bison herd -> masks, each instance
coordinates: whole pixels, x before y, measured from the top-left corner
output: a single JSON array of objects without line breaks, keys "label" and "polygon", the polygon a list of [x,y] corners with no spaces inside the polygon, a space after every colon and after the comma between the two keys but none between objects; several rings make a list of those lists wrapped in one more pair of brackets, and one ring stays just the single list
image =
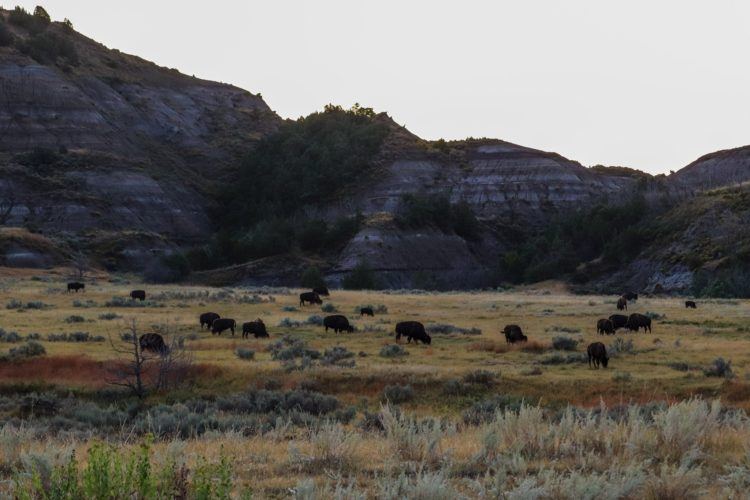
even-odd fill
[{"label": "bison herd", "polygon": [[[599,335],[614,335],[620,328],[632,332],[652,332],[652,318],[637,312],[629,315],[617,314],[597,320],[596,330]],[[395,324],[395,338],[398,342],[404,336],[408,343],[415,342],[430,345],[432,340],[422,323],[415,321],[405,321]],[[234,335],[237,324],[233,318],[223,318],[216,312],[205,312],[199,316],[200,327],[208,329],[215,335],[219,335],[228,330]],[[146,333],[139,338],[140,350],[153,352],[163,355],[170,351],[160,334]],[[609,360],[604,343],[594,342],[587,347],[588,363],[591,368],[608,367]],[[326,332],[330,329],[337,333],[354,332],[354,327],[344,315],[337,314],[324,317],[322,324]],[[259,318],[242,324],[242,338],[248,338],[251,334],[256,338],[268,338],[269,334],[263,321]],[[317,287],[310,291],[299,294],[299,306],[322,304],[322,296],[329,297],[331,292],[325,287]],[[502,331],[507,343],[527,342],[528,338],[517,324],[508,324]],[[617,310],[627,311],[629,301],[638,301],[638,293],[629,292],[621,295],[616,302]],[[67,292],[85,290],[85,283],[71,282],[67,284]],[[130,294],[130,299],[144,301],[147,293],[143,290],[132,290]],[[360,315],[374,317],[373,307],[360,307]],[[686,300],[685,308],[697,309],[696,301]]]}]

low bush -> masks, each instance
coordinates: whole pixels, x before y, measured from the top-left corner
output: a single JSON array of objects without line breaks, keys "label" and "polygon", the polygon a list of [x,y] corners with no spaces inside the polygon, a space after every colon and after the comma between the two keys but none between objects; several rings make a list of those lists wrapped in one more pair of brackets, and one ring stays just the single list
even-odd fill
[{"label": "low bush", "polygon": [[85,318],[79,315],[71,315],[67,317],[63,320],[67,323],[81,323],[86,321]]},{"label": "low bush", "polygon": [[247,348],[245,348],[239,347],[241,348],[237,348],[236,353],[237,357],[244,360],[252,360],[254,359],[255,351]]},{"label": "low bush", "polygon": [[574,351],[577,349],[578,341],[569,337],[559,336],[554,338],[552,342],[552,346],[555,350]]},{"label": "low bush", "polygon": [[[47,341],[52,342],[103,342],[106,337],[99,335],[91,335],[87,332],[75,332],[71,333],[62,333],[56,334],[52,333],[47,335]],[[127,339],[123,338],[123,340],[129,340],[129,338]],[[131,334],[123,334],[128,336]]]},{"label": "low bush", "polygon": [[427,332],[431,334],[451,334],[474,335],[481,335],[482,333],[481,329],[476,328],[472,328],[468,329],[449,324],[433,324],[426,327]]},{"label": "low bush", "polygon": [[45,309],[53,307],[40,301],[31,301],[25,303],[16,299],[11,299],[6,305],[6,309],[13,310],[11,309],[22,310],[40,310]]},{"label": "low bush", "polygon": [[24,344],[10,349],[8,355],[12,359],[16,359],[27,358],[45,355],[46,351],[43,345],[37,341],[29,340]]},{"label": "low bush", "polygon": [[481,385],[487,387],[489,387],[495,382],[499,375],[498,373],[493,372],[486,370],[477,370],[466,374],[463,378],[463,381],[468,384]]},{"label": "low bush", "polygon": [[504,411],[509,410],[518,411],[523,404],[521,400],[511,396],[505,395],[498,395],[488,399],[475,403],[461,415],[465,424],[470,425],[479,425],[491,421],[495,416],[498,411]]},{"label": "low bush", "polygon": [[582,353],[577,353],[573,354],[569,354],[566,356],[559,354],[553,354],[544,358],[539,362],[543,365],[573,364],[574,363],[584,363],[588,360],[587,356]]},{"label": "low bush", "polygon": [[391,358],[396,357],[400,357],[405,356],[410,354],[404,348],[397,344],[390,344],[381,348],[379,355],[382,357]]},{"label": "low bush", "polygon": [[355,354],[343,347],[336,346],[331,349],[325,351],[321,359],[321,364],[326,366],[349,367],[354,367],[356,363],[354,359]]},{"label": "low bush", "polygon": [[380,287],[374,272],[366,262],[362,261],[357,264],[343,279],[342,284],[343,288],[349,290],[374,290]]},{"label": "low bush", "polygon": [[410,401],[414,398],[414,391],[411,385],[387,385],[383,391],[383,400],[389,403],[398,404]]},{"label": "low bush", "polygon": [[623,383],[628,382],[632,380],[632,375],[628,372],[627,372],[618,371],[613,374],[612,379],[614,382],[618,382]]},{"label": "low bush", "polygon": [[734,377],[733,371],[731,367],[731,360],[726,361],[721,357],[714,359],[711,365],[710,365],[703,370],[705,376],[710,377],[721,377],[725,378],[730,379]]},{"label": "low bush", "polygon": [[636,354],[633,341],[632,339],[625,340],[625,339],[621,337],[617,337],[614,342],[610,344],[607,350],[609,356],[617,356],[621,354]]},{"label": "low bush", "polygon": [[333,313],[338,311],[338,310],[335,305],[329,302],[320,307],[322,311],[328,313]]},{"label": "low bush", "polygon": [[[300,321],[299,321],[291,319],[287,317],[286,317],[279,321],[279,322],[277,326],[279,327],[286,328],[297,328],[303,325]],[[322,320],[321,323],[322,325]]]},{"label": "low bush", "polygon": [[1,328],[0,329],[0,342],[13,343],[18,342],[22,340],[22,336],[17,333],[12,331],[8,332]]},{"label": "low bush", "polygon": [[99,314],[98,319],[107,321],[112,320],[118,319],[123,317],[115,313],[109,312],[107,313]]}]

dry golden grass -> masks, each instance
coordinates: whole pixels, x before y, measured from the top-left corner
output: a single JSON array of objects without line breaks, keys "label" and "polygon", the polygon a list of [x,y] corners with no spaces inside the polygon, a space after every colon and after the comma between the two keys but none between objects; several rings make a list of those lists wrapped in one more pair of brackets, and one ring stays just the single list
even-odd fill
[{"label": "dry golden grass", "polygon": [[[82,293],[65,293],[65,272],[58,270],[33,280],[31,273],[15,270],[4,274],[0,286],[0,327],[25,335],[38,332],[48,353],[45,357],[0,365],[0,387],[8,391],[21,384],[85,391],[104,387],[106,367],[121,361],[108,341],[79,343],[45,341],[49,333],[85,331],[118,342],[133,319],[142,331],[160,331],[169,338],[181,335],[197,366],[178,397],[188,394],[212,397],[272,385],[282,390],[306,388],[335,396],[344,406],[353,405],[362,413],[379,411],[386,385],[412,385],[415,398],[400,405],[403,412],[418,418],[443,417],[450,423],[429,442],[430,430],[402,431],[408,424],[398,420],[385,435],[347,425],[339,431],[301,428],[275,429],[264,435],[211,434],[198,439],[154,444],[157,456],[178,445],[190,467],[201,457],[216,459],[221,449],[233,460],[237,485],[249,485],[262,497],[283,497],[309,479],[313,481],[320,497],[332,496],[336,487],[350,483],[372,496],[379,490],[378,478],[398,483],[398,474],[406,472],[408,487],[417,488],[418,470],[443,477],[423,477],[453,495],[477,496],[477,487],[492,497],[485,475],[496,457],[510,478],[504,487],[519,489],[523,478],[530,474],[552,497],[569,498],[561,493],[580,473],[583,483],[597,484],[597,475],[606,475],[607,485],[618,484],[613,471],[631,467],[644,477],[634,497],[726,496],[725,466],[750,467],[750,428],[721,421],[696,438],[705,460],[687,472],[678,470],[680,461],[693,452],[667,441],[663,430],[650,424],[601,423],[596,429],[581,421],[575,431],[567,431],[549,416],[533,425],[509,420],[477,427],[463,425],[460,414],[474,403],[499,394],[518,397],[556,413],[568,406],[595,408],[656,402],[678,403],[694,397],[719,398],[729,407],[750,409],[750,303],[746,301],[699,300],[697,310],[686,310],[680,298],[642,297],[628,312],[659,313],[652,334],[597,335],[596,319],[615,313],[615,297],[570,295],[557,285],[511,292],[399,293],[337,291],[325,301],[350,318],[360,331],[352,334],[325,333],[322,327],[304,324],[310,315],[326,316],[319,306],[299,307],[298,290],[269,290],[262,303],[246,303],[255,292],[239,288],[230,290],[202,287],[110,283],[102,275]],[[286,334],[305,340],[310,348],[322,351],[341,345],[356,354],[354,368],[315,366],[309,370],[288,372],[265,349]],[[408,319],[482,330],[482,335],[433,334],[432,346],[401,343],[409,354],[398,359],[379,356],[381,348],[392,343],[395,323]],[[613,356],[608,369],[593,370],[578,360],[558,364],[541,362],[552,356],[580,356],[589,342],[601,341],[610,346],[618,338],[632,340],[634,352]],[[237,334],[212,335],[198,326],[198,315],[209,310],[238,320]],[[144,288],[160,307],[110,307],[103,304],[136,288]],[[84,462],[88,442],[67,443],[32,439],[11,454],[75,446]],[[692,406],[671,416],[672,437],[687,432],[702,409]],[[448,386],[480,368],[497,375],[496,381],[485,386],[465,385],[446,393]],[[260,317],[267,325],[271,339],[241,339],[241,323]],[[719,357],[732,361],[734,379],[706,377],[701,369]],[[520,325],[530,340],[526,345],[508,345],[500,331],[511,322]],[[553,340],[560,335],[578,340],[577,353],[553,350]],[[360,318],[354,309],[363,304],[385,305],[389,313]],[[39,301],[52,307],[19,311],[3,307],[13,299],[24,303]],[[255,351],[254,361],[240,360],[234,351],[241,346]],[[176,394],[153,394],[148,402],[172,401]],[[499,432],[505,441],[488,451],[492,432]],[[277,326],[285,317],[303,324],[293,328]],[[65,323],[72,314],[85,317],[84,323]],[[114,320],[99,319],[100,315],[113,312],[122,317]],[[683,362],[690,369],[680,372],[669,365]],[[694,490],[675,489],[678,484],[694,485]],[[89,307],[74,307],[74,301],[89,302]],[[655,456],[657,467],[642,465]],[[416,490],[402,490],[401,496],[416,495]],[[673,456],[664,450],[678,446]],[[0,344],[6,350],[15,344]]]}]

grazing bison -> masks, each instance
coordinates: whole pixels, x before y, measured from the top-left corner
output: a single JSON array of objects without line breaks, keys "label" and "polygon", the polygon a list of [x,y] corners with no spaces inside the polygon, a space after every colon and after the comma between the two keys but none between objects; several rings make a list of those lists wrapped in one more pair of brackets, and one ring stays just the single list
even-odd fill
[{"label": "grazing bison", "polygon": [[629,301],[637,301],[638,299],[638,294],[633,292],[629,292],[622,294],[622,297]]},{"label": "grazing bison", "polygon": [[620,310],[626,310],[628,309],[627,304],[627,299],[624,297],[620,297],[617,302],[617,309]]},{"label": "grazing bison", "polygon": [[131,299],[135,300],[138,299],[141,301],[144,301],[146,297],[146,292],[143,290],[132,290],[130,294]]},{"label": "grazing bison", "polygon": [[404,322],[399,322],[395,328],[397,342],[403,336],[407,338],[407,343],[411,343],[411,340],[414,339],[416,345],[420,340],[425,344],[431,344],[431,336],[426,333],[424,326],[422,323],[415,321],[406,321]]},{"label": "grazing bison", "polygon": [[615,333],[615,328],[613,322],[609,319],[599,319],[597,323],[597,334],[606,334],[610,335]]},{"label": "grazing bison", "polygon": [[330,294],[328,289],[324,286],[320,287],[314,287],[312,291],[320,296],[329,296]]},{"label": "grazing bison", "polygon": [[85,291],[85,285],[84,283],[76,282],[71,282],[67,284],[67,292],[74,291],[77,293],[80,289],[81,290]]},{"label": "grazing bison", "polygon": [[265,337],[269,337],[264,322],[259,318],[254,321],[248,322],[243,323],[242,338],[247,338],[251,333],[256,338]]},{"label": "grazing bison", "polygon": [[201,313],[199,320],[200,320],[201,330],[205,326],[208,330],[212,325],[213,321],[220,318],[219,314],[212,312],[207,312],[202,314]]},{"label": "grazing bison", "polygon": [[227,329],[231,330],[233,336],[234,335],[236,326],[236,320],[229,318],[220,318],[216,319],[212,322],[211,329],[212,334],[220,334]]},{"label": "grazing bison", "polygon": [[354,327],[350,325],[348,320],[345,316],[341,315],[332,315],[324,317],[323,323],[326,333],[329,328],[333,329],[335,333],[346,331],[350,333],[354,331]]},{"label": "grazing bison", "polygon": [[589,367],[592,368],[592,361],[594,368],[598,369],[600,364],[605,368],[607,368],[609,359],[606,352],[606,349],[603,343],[599,342],[595,342],[590,344],[587,349]]},{"label": "grazing bison", "polygon": [[374,317],[374,312],[372,308],[370,307],[364,307],[360,308],[360,315],[362,316],[367,315],[373,317]]},{"label": "grazing bison", "polygon": [[635,313],[630,315],[626,327],[631,331],[638,332],[640,328],[644,328],[644,334],[646,331],[651,332],[651,318],[641,314]]},{"label": "grazing bison", "polygon": [[609,317],[609,319],[612,323],[615,331],[620,328],[625,328],[627,325],[628,317],[624,315],[618,314],[614,314]]},{"label": "grazing bison", "polygon": [[139,346],[142,351],[151,351],[163,355],[167,354],[169,349],[166,345],[162,336],[155,333],[147,333],[139,336]]},{"label": "grazing bison", "polygon": [[518,325],[513,324],[511,325],[506,325],[502,332],[505,336],[507,343],[526,342],[528,339],[523,333],[521,329]]},{"label": "grazing bison", "polygon": [[304,292],[299,295],[300,301],[300,305],[301,307],[305,305],[305,303],[316,304],[322,304],[322,301],[317,293],[313,292]]},{"label": "grazing bison", "polygon": [[687,308],[691,308],[696,309],[697,307],[696,303],[694,301],[688,300],[689,301],[685,301],[685,307]]}]

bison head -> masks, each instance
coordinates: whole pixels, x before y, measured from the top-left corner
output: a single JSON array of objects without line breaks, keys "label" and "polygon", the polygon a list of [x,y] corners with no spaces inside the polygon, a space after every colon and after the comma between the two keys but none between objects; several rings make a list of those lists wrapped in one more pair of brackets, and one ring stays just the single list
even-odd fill
[{"label": "bison head", "polygon": [[431,336],[429,334],[425,334],[425,340],[424,342],[429,345],[431,344]]},{"label": "bison head", "polygon": [[605,356],[601,361],[601,365],[602,364],[604,368],[607,368],[609,359],[610,358]]}]

